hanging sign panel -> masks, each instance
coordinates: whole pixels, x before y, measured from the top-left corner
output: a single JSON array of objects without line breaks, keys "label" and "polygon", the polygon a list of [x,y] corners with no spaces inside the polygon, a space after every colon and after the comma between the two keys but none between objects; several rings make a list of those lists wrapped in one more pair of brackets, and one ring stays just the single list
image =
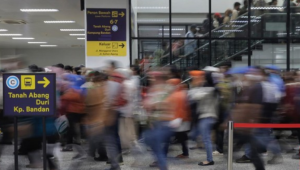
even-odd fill
[{"label": "hanging sign panel", "polygon": [[113,9],[91,8],[86,8],[86,21],[87,27],[86,25],[87,56],[89,57],[94,56],[92,57],[113,56],[126,56],[127,49],[126,36],[126,9]]}]

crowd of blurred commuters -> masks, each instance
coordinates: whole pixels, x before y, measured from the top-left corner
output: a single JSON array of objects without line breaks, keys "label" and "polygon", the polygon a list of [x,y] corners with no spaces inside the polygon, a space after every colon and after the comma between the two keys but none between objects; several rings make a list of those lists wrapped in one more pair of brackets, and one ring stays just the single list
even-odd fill
[{"label": "crowd of blurred commuters", "polygon": [[[299,72],[288,72],[283,75],[278,67],[271,65],[264,67],[244,67],[230,68],[230,65],[224,65],[217,68],[208,66],[202,70],[191,68],[187,70],[191,80],[186,83],[182,83],[182,72],[174,66],[168,67],[153,67],[144,74],[147,84],[141,83],[139,67],[119,68],[117,63],[112,61],[105,69],[87,69],[83,65],[75,67],[58,64],[44,69],[32,64],[26,72],[47,72],[56,73],[57,83],[57,111],[56,116],[46,118],[47,150],[47,159],[50,170],[59,170],[59,162],[57,158],[60,154],[54,154],[54,147],[60,147],[62,152],[76,152],[75,160],[83,160],[92,158],[96,161],[105,161],[111,165],[111,170],[119,170],[124,161],[122,155],[127,153],[136,154],[144,151],[137,149],[143,146],[150,148],[154,155],[154,161],[150,166],[164,170],[168,170],[167,159],[169,144],[179,143],[182,147],[182,152],[175,157],[179,159],[188,159],[190,150],[187,141],[194,141],[198,145],[203,145],[206,152],[206,159],[199,162],[199,166],[210,166],[215,164],[213,157],[224,155],[224,150],[226,127],[229,120],[245,123],[299,123],[299,117],[300,101],[298,96],[300,92]],[[268,153],[272,155],[267,164],[282,163],[282,149],[277,140],[280,135],[271,129],[235,129],[235,149],[244,146],[245,154],[235,162],[239,163],[253,163],[257,170],[264,170],[265,166],[261,158],[262,154]],[[23,117],[19,119],[18,130],[21,141],[17,155],[27,155],[30,163],[27,168],[41,168],[42,119],[38,117]],[[5,144],[12,144],[12,120],[1,115],[1,128],[3,135],[1,139],[0,152]],[[300,132],[295,130],[290,137],[298,138],[300,146]],[[296,153],[292,158],[299,159],[299,153]],[[202,142],[198,141],[200,136]],[[276,139],[273,134],[277,134]]]}]

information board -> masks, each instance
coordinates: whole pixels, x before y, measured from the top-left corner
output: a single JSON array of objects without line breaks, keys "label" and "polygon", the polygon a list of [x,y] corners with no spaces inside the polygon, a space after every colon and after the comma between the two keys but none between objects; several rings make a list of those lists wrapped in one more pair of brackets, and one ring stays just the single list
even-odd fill
[{"label": "information board", "polygon": [[126,9],[112,9],[86,8],[86,30],[87,52],[87,56],[126,56],[127,49],[126,36],[126,25],[127,27],[126,18]]},{"label": "information board", "polygon": [[51,116],[55,114],[56,110],[56,78],[54,73],[42,73],[32,74],[28,73],[24,74],[20,73],[19,74],[13,73],[3,74],[3,110],[5,116]]}]

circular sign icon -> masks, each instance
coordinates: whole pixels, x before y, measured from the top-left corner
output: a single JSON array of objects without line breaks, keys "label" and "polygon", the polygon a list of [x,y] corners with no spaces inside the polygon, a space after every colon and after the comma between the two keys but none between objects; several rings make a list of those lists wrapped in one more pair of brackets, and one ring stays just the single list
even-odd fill
[{"label": "circular sign icon", "polygon": [[11,76],[7,78],[6,83],[7,87],[11,89],[15,89],[19,87],[20,82],[18,78],[15,76]]},{"label": "circular sign icon", "polygon": [[112,27],[112,31],[116,32],[117,30],[118,32],[118,26],[117,25],[113,25]]}]

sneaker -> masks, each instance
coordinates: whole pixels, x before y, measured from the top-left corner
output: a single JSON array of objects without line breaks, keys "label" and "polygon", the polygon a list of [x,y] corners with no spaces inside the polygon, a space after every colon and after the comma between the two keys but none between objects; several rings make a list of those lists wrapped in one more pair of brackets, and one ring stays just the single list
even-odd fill
[{"label": "sneaker", "polygon": [[236,163],[251,163],[251,160],[245,155],[242,156],[242,157],[236,160]]},{"label": "sneaker", "polygon": [[286,138],[288,139],[298,139],[298,136],[292,135],[291,135]]},{"label": "sneaker", "polygon": [[96,161],[103,162],[107,162],[108,160],[108,158],[96,157],[94,157],[95,162]]},{"label": "sneaker", "polygon": [[66,146],[60,150],[63,152],[72,152],[73,150],[72,146]]},{"label": "sneaker", "polygon": [[291,157],[293,158],[291,159],[300,159],[300,157],[299,153],[297,153]]},{"label": "sneaker", "polygon": [[158,167],[158,163],[156,161],[152,163],[148,166],[151,167]]},{"label": "sneaker", "polygon": [[[124,162],[121,160],[119,160],[119,165],[124,165]],[[107,164],[109,164],[110,166],[111,163],[109,159],[106,163]]]},{"label": "sneaker", "polygon": [[214,165],[214,161],[212,161],[207,163],[201,162],[199,162],[198,165],[201,166],[207,166]]},{"label": "sneaker", "polygon": [[220,156],[224,155],[224,154],[217,151],[214,151],[212,154],[215,156]]},{"label": "sneaker", "polygon": [[179,154],[181,155],[177,155],[176,158],[183,159],[189,158],[189,156],[187,155]]},{"label": "sneaker", "polygon": [[261,153],[262,156],[268,156],[268,153],[266,151],[265,153]]},{"label": "sneaker", "polygon": [[266,162],[269,164],[279,164],[283,162],[283,158],[282,155],[278,154],[280,155],[275,155],[268,161]]},{"label": "sneaker", "polygon": [[87,158],[87,156],[86,155],[78,154],[71,159],[73,160],[83,160]]},{"label": "sneaker", "polygon": [[298,147],[294,147],[293,150],[300,150],[300,146],[296,146]]},{"label": "sneaker", "polygon": [[27,167],[25,168],[38,169],[43,168],[43,165],[41,164],[30,164],[25,166]]}]

